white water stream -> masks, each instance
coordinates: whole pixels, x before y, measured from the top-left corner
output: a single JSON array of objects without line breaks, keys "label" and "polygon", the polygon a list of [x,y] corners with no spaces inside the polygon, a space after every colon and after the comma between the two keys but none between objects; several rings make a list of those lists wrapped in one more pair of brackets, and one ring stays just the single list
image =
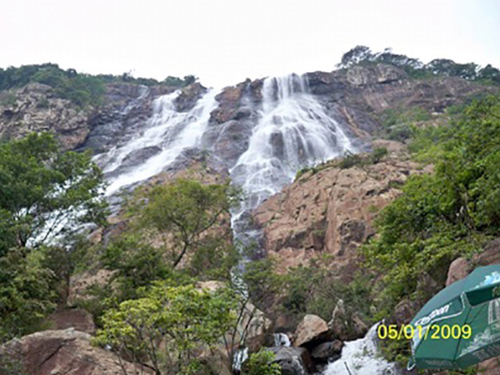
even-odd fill
[{"label": "white water stream", "polygon": [[327,115],[323,106],[308,91],[308,84],[304,77],[294,74],[282,77],[265,79],[262,90],[262,105],[259,110],[260,118],[251,135],[248,148],[239,158],[235,165],[229,170],[233,184],[241,187],[247,197],[239,209],[233,212],[232,223],[238,240],[247,246],[255,237],[256,233],[243,231],[245,219],[244,215],[259,205],[267,198],[277,193],[286,185],[293,181],[297,172],[302,168],[317,164],[355,150],[350,140],[337,122]]},{"label": "white water stream", "polygon": [[[189,112],[177,112],[175,108],[175,100],[180,93],[179,91],[157,98],[153,103],[153,115],[146,123],[142,132],[123,145],[113,147],[110,151],[96,156],[94,160],[103,168],[103,172],[113,176],[108,179],[109,185],[105,195],[111,195],[115,193],[121,188],[147,179],[159,173],[170,164],[186,149],[199,146],[201,138],[207,127],[211,111],[216,107],[217,103],[215,99],[216,90],[209,90]],[[153,149],[157,152],[138,164],[134,165],[133,169],[120,173],[119,168],[130,158],[135,158],[134,152],[146,149]]]},{"label": "white water stream", "polygon": [[329,364],[323,374],[326,375],[396,375],[398,372],[394,365],[384,360],[378,352],[377,345],[377,331],[378,323],[371,328],[364,338],[349,342],[346,342],[342,350],[342,354],[341,358],[334,362]]}]

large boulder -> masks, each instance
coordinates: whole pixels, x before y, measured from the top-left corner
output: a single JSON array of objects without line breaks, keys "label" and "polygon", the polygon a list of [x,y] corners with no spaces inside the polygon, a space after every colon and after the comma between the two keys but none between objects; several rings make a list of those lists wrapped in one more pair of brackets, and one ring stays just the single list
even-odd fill
[{"label": "large boulder", "polygon": [[472,269],[471,265],[464,257],[459,257],[452,262],[449,268],[446,282],[446,286],[450,285],[455,282],[466,277],[470,273]]},{"label": "large boulder", "polygon": [[322,319],[316,315],[308,314],[302,320],[297,327],[295,334],[294,346],[312,346],[327,337],[329,331],[327,323]]},{"label": "large boulder", "polygon": [[314,369],[308,350],[304,348],[290,347],[275,347],[267,349],[275,353],[275,358],[272,362],[279,364],[282,371],[282,375],[302,375],[312,373]]},{"label": "large boulder", "polygon": [[335,341],[326,342],[319,345],[315,347],[311,350],[311,356],[313,360],[322,363],[326,363],[329,361],[338,359],[342,350],[343,342],[339,340],[333,340]]},{"label": "large boulder", "polygon": [[[91,342],[91,335],[71,329],[65,330],[53,330],[45,331],[26,336],[9,342],[0,347],[0,359],[8,358],[11,363],[18,364],[28,375],[124,375],[121,365],[131,374],[141,370],[129,363],[122,360],[120,365],[115,354],[100,348],[92,347]],[[152,374],[146,369],[142,369],[144,374]],[[12,375],[7,373],[3,374],[0,368],[0,375]]]}]

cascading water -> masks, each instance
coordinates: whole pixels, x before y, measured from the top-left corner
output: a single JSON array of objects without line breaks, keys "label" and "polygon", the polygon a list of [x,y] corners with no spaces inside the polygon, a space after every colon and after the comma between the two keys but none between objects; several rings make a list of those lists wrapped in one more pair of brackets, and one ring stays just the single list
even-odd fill
[{"label": "cascading water", "polygon": [[[147,122],[142,132],[122,145],[116,146],[107,152],[96,156],[94,159],[103,170],[105,176],[109,183],[106,193],[108,196],[114,194],[121,188],[147,179],[159,173],[179,156],[183,150],[198,146],[207,126],[211,111],[216,107],[217,103],[215,99],[216,90],[209,90],[189,112],[177,112],[175,106],[175,99],[180,95],[179,91],[157,98],[153,103],[153,115]],[[142,152],[142,157],[139,157],[138,152]]]},{"label": "cascading water", "polygon": [[[235,238],[246,246],[258,238],[259,232],[248,228],[248,214],[267,198],[278,192],[287,184],[292,182],[298,170],[356,150],[351,141],[340,125],[326,113],[325,109],[308,91],[308,85],[305,77],[293,74],[279,78],[268,78],[264,81],[262,91],[262,104],[258,110],[259,120],[253,129],[248,148],[239,158],[230,171],[233,184],[242,187],[246,197],[242,205],[232,213],[232,222]],[[160,97],[153,102],[153,116],[147,120],[141,133],[116,146],[107,152],[96,156],[94,160],[102,167],[109,185],[106,193],[109,197],[122,188],[145,180],[159,173],[175,160],[185,149],[199,147],[201,138],[207,127],[212,110],[217,106],[216,91],[210,89],[189,112],[182,113],[175,110],[175,102],[178,92]],[[328,367],[325,374],[368,375],[386,375],[392,367],[386,362],[376,358],[374,344],[367,334],[367,338],[346,344],[341,359]],[[242,363],[248,356],[248,349],[242,349],[235,356],[234,370],[239,371]],[[277,346],[289,346],[290,342],[286,335],[276,334],[275,339]],[[346,363],[353,371],[349,374],[346,369]]]},{"label": "cascading water", "polygon": [[[262,105],[260,109],[260,119],[254,128],[249,141],[248,149],[239,158],[236,163],[229,171],[233,184],[242,188],[246,198],[239,208],[232,212],[232,225],[235,238],[244,246],[252,245],[258,237],[260,233],[248,225],[250,211],[255,208],[267,198],[278,192],[287,184],[291,183],[300,169],[320,163],[341,155],[348,151],[355,151],[351,142],[339,124],[326,113],[324,108],[308,91],[308,84],[304,76],[293,74],[283,77],[265,79],[262,90]],[[236,370],[241,369],[242,359],[246,357],[246,348],[236,353],[234,360]],[[290,341],[286,335],[279,335],[274,337],[278,346],[290,346]],[[236,274],[233,281],[240,282]]]},{"label": "cascading water", "polygon": [[377,324],[372,327],[364,338],[349,342],[346,342],[342,350],[341,358],[329,364],[322,375],[397,375],[399,372],[395,365],[386,361],[379,355],[377,347]]},{"label": "cascading water", "polygon": [[262,104],[259,121],[253,130],[247,151],[242,154],[234,166],[229,170],[233,184],[242,188],[247,198],[237,211],[233,212],[232,222],[237,239],[247,246],[257,233],[245,230],[245,214],[256,207],[267,198],[278,192],[287,184],[292,182],[299,169],[314,165],[341,155],[347,151],[355,151],[351,142],[339,124],[326,113],[324,108],[308,91],[307,78],[294,74],[282,77],[265,79],[262,90]]}]

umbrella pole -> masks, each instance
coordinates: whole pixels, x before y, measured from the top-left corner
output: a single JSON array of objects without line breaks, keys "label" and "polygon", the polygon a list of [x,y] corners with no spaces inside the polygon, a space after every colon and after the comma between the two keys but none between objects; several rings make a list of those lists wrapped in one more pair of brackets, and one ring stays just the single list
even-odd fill
[{"label": "umbrella pole", "polygon": [[348,367],[347,363],[344,361],[344,364],[347,371],[349,375],[353,375],[352,374],[349,368]]}]

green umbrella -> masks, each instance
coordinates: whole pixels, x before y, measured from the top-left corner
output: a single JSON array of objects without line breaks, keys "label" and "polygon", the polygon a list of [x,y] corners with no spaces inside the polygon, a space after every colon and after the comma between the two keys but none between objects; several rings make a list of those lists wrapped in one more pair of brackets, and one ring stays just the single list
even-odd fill
[{"label": "green umbrella", "polygon": [[496,356],[500,355],[500,264],[477,268],[467,277],[452,284],[433,297],[417,314],[403,333],[407,337],[412,335],[412,357],[408,365],[410,369],[414,367],[421,369],[462,369]]}]

